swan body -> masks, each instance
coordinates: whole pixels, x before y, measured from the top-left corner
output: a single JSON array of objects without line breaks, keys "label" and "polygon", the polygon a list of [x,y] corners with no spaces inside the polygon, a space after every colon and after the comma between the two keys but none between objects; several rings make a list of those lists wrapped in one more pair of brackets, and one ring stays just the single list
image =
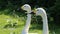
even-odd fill
[{"label": "swan body", "polygon": [[48,24],[47,17],[45,10],[42,8],[38,8],[34,11],[36,11],[36,15],[40,15],[42,17],[43,23],[43,34],[49,34],[48,28]]}]

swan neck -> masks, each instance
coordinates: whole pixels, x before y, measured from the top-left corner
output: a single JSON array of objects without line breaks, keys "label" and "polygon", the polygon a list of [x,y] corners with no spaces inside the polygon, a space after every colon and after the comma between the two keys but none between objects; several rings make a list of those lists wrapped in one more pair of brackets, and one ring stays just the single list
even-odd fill
[{"label": "swan neck", "polygon": [[28,32],[29,30],[30,25],[31,21],[31,14],[27,14],[27,18],[25,28],[24,26],[24,31]]},{"label": "swan neck", "polygon": [[48,24],[47,15],[45,15],[42,17],[43,21],[43,34],[49,34],[48,28]]}]

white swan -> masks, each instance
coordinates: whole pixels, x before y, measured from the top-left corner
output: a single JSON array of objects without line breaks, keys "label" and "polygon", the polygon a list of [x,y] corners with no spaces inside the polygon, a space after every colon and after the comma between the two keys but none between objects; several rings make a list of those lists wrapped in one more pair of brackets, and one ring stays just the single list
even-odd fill
[{"label": "white swan", "polygon": [[40,15],[42,17],[43,23],[43,34],[49,34],[48,27],[47,15],[44,9],[42,8],[38,8],[34,11],[36,11],[36,15]]},{"label": "white swan", "polygon": [[27,4],[26,4],[21,7],[21,8],[26,11],[27,11],[27,17],[26,24],[22,32],[22,34],[28,34],[29,28],[31,21],[31,14],[29,14],[33,11],[31,11],[31,7]]},{"label": "white swan", "polygon": [[31,15],[32,11],[30,5],[26,4],[21,7],[21,8],[26,11],[27,11],[26,14],[27,12],[27,17],[26,24],[22,32],[22,34],[38,34],[36,33],[28,33],[31,21]]}]

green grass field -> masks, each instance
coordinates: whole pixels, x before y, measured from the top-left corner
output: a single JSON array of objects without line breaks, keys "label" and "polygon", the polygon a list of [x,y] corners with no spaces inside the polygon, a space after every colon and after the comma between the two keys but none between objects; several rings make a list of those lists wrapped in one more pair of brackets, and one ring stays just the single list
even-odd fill
[{"label": "green grass field", "polygon": [[[17,34],[21,34],[23,28],[25,24],[25,20],[26,21],[23,17],[16,18],[8,15],[1,14],[0,17],[0,34],[12,34],[10,33]],[[42,34],[42,29],[35,29],[38,27],[33,28],[34,26],[38,26],[36,24],[34,25],[29,26],[31,27],[29,31],[29,33],[35,33]],[[10,23],[11,21],[11,24],[16,23],[17,23],[17,26],[12,27],[8,26],[9,27],[4,28],[6,25]],[[60,34],[60,29],[58,29],[57,31],[56,29],[56,34]],[[10,21],[10,22],[7,21],[11,20]],[[51,31],[50,34],[52,34]]]},{"label": "green grass field", "polygon": [[[25,24],[25,22],[23,18],[24,17],[20,17],[20,19],[12,17],[11,16],[2,14],[1,16],[0,14],[0,34],[11,34],[9,33],[21,34],[23,28]],[[5,24],[6,25],[10,23],[6,21],[11,20],[11,22],[12,24],[16,22],[18,26],[16,28],[12,27],[11,28],[7,27],[9,28],[4,28]],[[34,33],[42,33],[42,30],[33,30],[32,32],[32,28],[29,32]],[[31,27],[32,27],[32,26],[31,25]]]}]

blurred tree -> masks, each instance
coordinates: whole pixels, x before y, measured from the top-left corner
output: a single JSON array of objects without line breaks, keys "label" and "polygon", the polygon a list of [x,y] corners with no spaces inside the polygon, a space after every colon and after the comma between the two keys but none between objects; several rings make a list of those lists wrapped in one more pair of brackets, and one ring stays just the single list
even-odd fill
[{"label": "blurred tree", "polygon": [[[39,7],[44,7],[46,10],[50,10],[48,8],[56,6],[54,5],[56,0],[0,0],[0,13],[1,11],[1,10],[5,13],[3,10],[8,9],[7,14],[11,13],[10,14],[15,10],[15,12],[13,13],[20,15],[21,16],[25,16],[26,15],[24,11],[23,13],[23,9],[22,11],[20,7],[25,4],[27,4],[31,5],[32,9],[36,7],[36,8]],[[56,11],[52,12],[54,11],[51,11],[56,9],[50,8],[53,10],[49,11],[46,11],[50,14],[56,13]],[[58,4],[58,0],[56,3]],[[35,21],[34,19],[33,21]],[[38,22],[40,22],[39,20]],[[48,16],[49,16],[49,15],[48,14]],[[53,15],[52,14],[52,16],[53,16]],[[38,18],[37,17],[37,19],[38,19]]]},{"label": "blurred tree", "polygon": [[6,8],[10,7],[11,9],[15,9],[19,7],[19,8],[24,4],[30,4],[34,9],[35,6],[39,7],[43,6],[44,7],[50,7],[54,5],[55,0],[51,1],[53,0],[37,0],[39,1],[35,0],[28,0],[30,1],[26,0],[0,0],[0,9],[6,7],[4,8],[8,7]]},{"label": "blurred tree", "polygon": [[54,19],[54,24],[59,26],[60,22],[60,0],[56,0],[56,2],[54,6],[50,8],[51,15]]}]

